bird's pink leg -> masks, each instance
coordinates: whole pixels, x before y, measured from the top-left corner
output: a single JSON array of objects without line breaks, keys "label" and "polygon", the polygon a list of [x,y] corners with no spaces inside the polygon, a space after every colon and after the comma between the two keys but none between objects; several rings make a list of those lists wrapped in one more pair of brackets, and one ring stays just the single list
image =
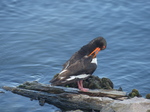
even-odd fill
[{"label": "bird's pink leg", "polygon": [[81,88],[80,81],[77,81],[78,86],[79,90]]},{"label": "bird's pink leg", "polygon": [[78,88],[82,91],[87,92],[89,89],[83,87],[83,80],[79,80],[78,82],[77,80]]}]

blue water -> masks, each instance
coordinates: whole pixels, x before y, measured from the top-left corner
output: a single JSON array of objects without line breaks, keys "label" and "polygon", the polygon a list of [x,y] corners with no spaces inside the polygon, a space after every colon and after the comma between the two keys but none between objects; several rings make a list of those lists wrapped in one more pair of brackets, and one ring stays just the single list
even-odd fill
[{"label": "blue water", "polygon": [[[108,45],[106,50],[100,52],[98,56],[98,67],[94,74],[100,77],[106,77],[111,79],[117,89],[121,86],[123,90],[129,93],[134,88],[138,89],[143,96],[150,92],[150,19],[150,0],[120,0],[116,1],[108,0],[40,0],[33,1],[29,0],[1,0],[0,3],[0,86],[16,86],[26,81],[32,81],[36,80],[42,83],[48,84],[52,77],[62,69],[62,64],[70,58],[73,53],[80,49],[80,47],[86,44],[95,37],[102,36],[107,40]],[[0,108],[1,112],[54,112],[59,109],[52,105],[46,104],[42,107],[38,105],[38,101],[30,101],[30,99],[4,91],[6,92],[0,95]],[[0,89],[1,92],[5,90]]]}]

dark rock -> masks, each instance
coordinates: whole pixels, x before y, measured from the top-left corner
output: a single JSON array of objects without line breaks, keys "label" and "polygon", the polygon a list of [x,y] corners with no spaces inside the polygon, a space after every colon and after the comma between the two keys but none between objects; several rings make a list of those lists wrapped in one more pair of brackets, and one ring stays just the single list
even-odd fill
[{"label": "dark rock", "polygon": [[137,89],[133,89],[132,92],[130,92],[128,96],[130,97],[128,98],[132,98],[136,96],[138,97],[142,97]]},{"label": "dark rock", "polygon": [[6,92],[0,91],[0,93],[4,93]]},{"label": "dark rock", "polygon": [[84,87],[92,89],[101,89],[101,79],[99,77],[95,76],[91,76],[83,82]]},{"label": "dark rock", "polygon": [[85,112],[81,110],[71,110],[69,111],[64,111],[67,112]]},{"label": "dark rock", "polygon": [[102,88],[105,89],[113,89],[113,84],[111,80],[107,78],[102,78],[102,80],[101,78],[102,82],[101,85],[102,83]]},{"label": "dark rock", "polygon": [[[87,79],[83,81],[83,85],[85,88],[94,89],[113,89],[114,86],[111,80],[107,78],[103,78],[101,79],[97,76],[92,76],[94,75],[91,76]],[[72,83],[64,85],[64,87],[69,87],[78,88],[77,83]]]},{"label": "dark rock", "polygon": [[39,100],[39,104],[40,106],[44,106],[45,102],[45,99],[41,98]]},{"label": "dark rock", "polygon": [[150,99],[150,94],[147,94],[146,97],[148,99]]},{"label": "dark rock", "polygon": [[118,91],[123,91],[122,87],[119,87]]}]

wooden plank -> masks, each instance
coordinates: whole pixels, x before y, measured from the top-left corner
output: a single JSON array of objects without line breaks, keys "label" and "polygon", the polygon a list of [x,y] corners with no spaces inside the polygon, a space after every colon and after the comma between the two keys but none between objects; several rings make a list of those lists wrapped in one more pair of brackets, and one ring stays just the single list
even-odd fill
[{"label": "wooden plank", "polygon": [[83,92],[75,88],[68,88],[64,87],[52,86],[46,84],[42,84],[35,81],[32,82],[25,82],[25,83],[20,85],[17,87],[10,87],[4,86],[3,89],[10,91],[16,94],[22,95],[23,96],[28,97],[35,100],[39,100],[39,104],[42,105],[44,105],[44,103],[48,103],[54,105],[59,108],[63,110],[71,110],[80,109],[85,111],[96,110],[101,110],[102,108],[103,107],[109,103],[115,102],[114,101],[115,98],[125,97],[127,93],[123,92],[114,90],[103,90],[105,89],[90,90],[87,92]]}]

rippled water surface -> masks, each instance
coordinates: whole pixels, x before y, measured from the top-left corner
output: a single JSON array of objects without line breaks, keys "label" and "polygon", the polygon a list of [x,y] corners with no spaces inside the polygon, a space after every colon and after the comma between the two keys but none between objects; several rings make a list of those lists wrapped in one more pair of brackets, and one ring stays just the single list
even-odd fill
[{"label": "rippled water surface", "polygon": [[[125,92],[129,92],[134,88],[138,89],[143,96],[150,92],[150,26],[150,0],[123,0],[114,1],[110,0],[54,0],[56,1],[48,0],[38,0],[34,1],[28,0],[1,0],[0,3],[0,86],[16,86],[26,81],[31,81],[36,80],[42,83],[48,84],[53,75],[60,72],[63,63],[70,58],[73,53],[80,49],[80,47],[86,44],[95,37],[102,36],[107,40],[108,45],[107,49],[99,53],[98,58],[98,67],[94,74],[100,77],[106,77],[111,79],[117,89],[121,86]],[[59,109],[51,105],[46,104],[42,107],[38,105],[38,101],[31,101],[27,98],[17,95],[5,91],[5,95],[0,93],[0,108],[1,112],[54,112]],[[1,88],[0,91],[4,91]]]}]

